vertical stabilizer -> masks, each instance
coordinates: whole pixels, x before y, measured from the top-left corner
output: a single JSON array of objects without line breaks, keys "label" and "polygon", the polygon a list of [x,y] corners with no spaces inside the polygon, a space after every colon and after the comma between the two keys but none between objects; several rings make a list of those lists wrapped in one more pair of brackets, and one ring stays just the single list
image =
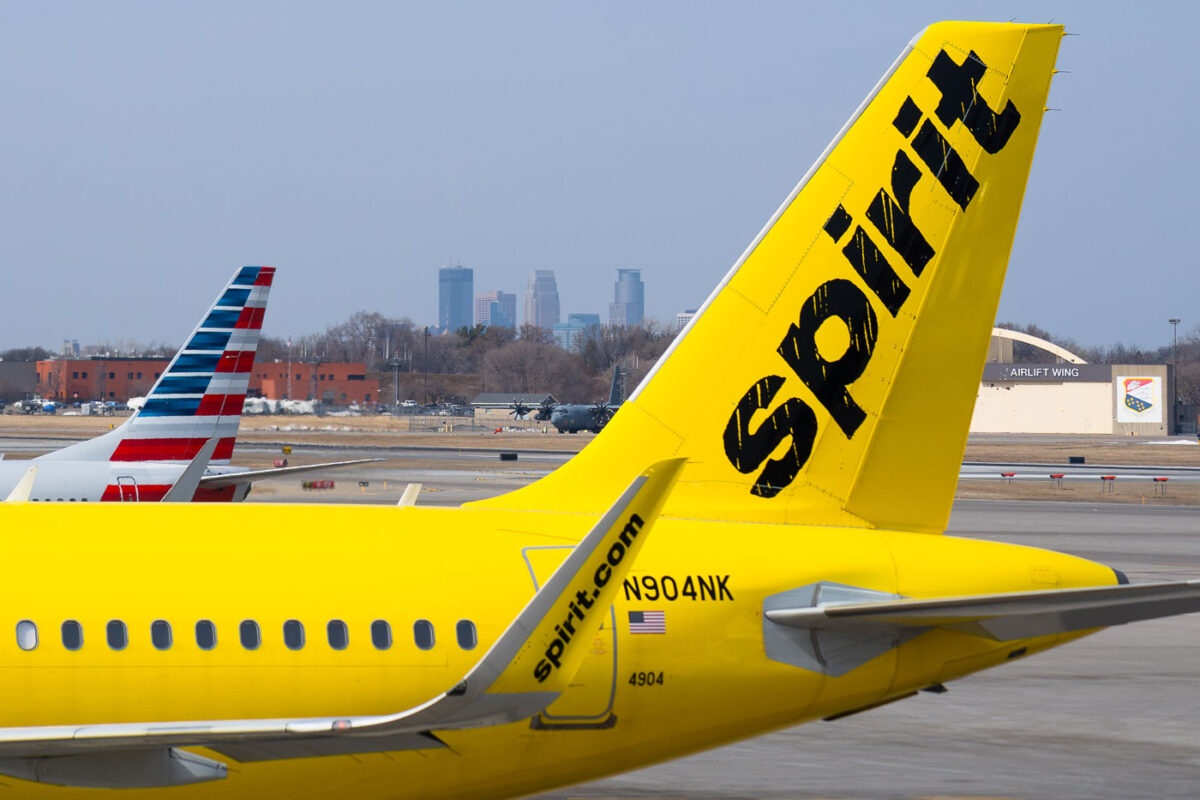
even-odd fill
[{"label": "vertical stabilizer", "polygon": [[275,268],[249,265],[238,270],[151,389],[142,408],[118,428],[102,436],[42,456],[41,460],[71,460],[131,462],[154,461],[189,463],[211,438],[217,440],[210,464],[228,464],[233,450]]},{"label": "vertical stabilizer", "polygon": [[610,392],[607,403],[610,406],[615,407],[620,405],[624,398],[623,373],[620,364],[614,364],[612,381],[610,387]]},{"label": "vertical stabilizer", "polygon": [[476,505],[595,512],[648,461],[683,456],[689,460],[664,515],[941,531],[947,521],[985,355],[1062,32],[1061,26],[948,22],[930,26],[913,41],[600,436],[572,461],[528,488]]}]

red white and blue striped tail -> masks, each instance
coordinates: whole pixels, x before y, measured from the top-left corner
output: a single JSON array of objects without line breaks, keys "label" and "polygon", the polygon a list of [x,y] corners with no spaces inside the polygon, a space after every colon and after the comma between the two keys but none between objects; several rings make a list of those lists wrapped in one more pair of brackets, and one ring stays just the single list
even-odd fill
[{"label": "red white and blue striped tail", "polygon": [[238,270],[147,395],[145,403],[126,423],[108,434],[49,454],[46,458],[73,460],[107,460],[117,462],[189,462],[211,437],[219,439],[210,464],[229,464],[253,365],[275,267],[247,266]]}]

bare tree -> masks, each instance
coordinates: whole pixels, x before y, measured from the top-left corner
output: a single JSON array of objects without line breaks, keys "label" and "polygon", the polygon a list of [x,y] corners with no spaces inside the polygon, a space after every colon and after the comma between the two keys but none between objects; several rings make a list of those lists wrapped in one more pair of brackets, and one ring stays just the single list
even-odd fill
[{"label": "bare tree", "polygon": [[0,352],[0,360],[4,361],[23,362],[30,362],[48,359],[55,355],[48,350],[39,346],[11,348]]},{"label": "bare tree", "polygon": [[581,382],[582,364],[577,355],[570,354],[555,345],[521,339],[493,349],[483,359],[483,379],[489,391],[521,393],[546,391],[553,394],[560,400],[573,399],[583,385],[590,394],[586,375]]},{"label": "bare tree", "polygon": [[547,328],[540,327],[526,323],[521,326],[519,330],[519,339],[544,344],[554,344],[555,341],[553,331]]}]

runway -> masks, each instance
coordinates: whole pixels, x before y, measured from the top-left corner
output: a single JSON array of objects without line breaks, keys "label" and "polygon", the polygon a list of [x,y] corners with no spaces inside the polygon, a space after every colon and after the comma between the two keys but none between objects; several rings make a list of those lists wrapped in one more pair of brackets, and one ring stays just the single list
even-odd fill
[{"label": "runway", "polygon": [[[538,796],[543,800],[570,798],[814,799],[821,798],[1019,798],[1055,800],[1066,798],[1194,798],[1200,795],[1200,614],[1110,629],[1063,647],[949,684],[947,695],[924,695],[835,722],[812,723],[607,780]],[[1200,577],[1200,510],[1061,503],[966,501],[955,504],[951,533],[1061,550],[1098,560],[1126,571],[1133,582]]]}]

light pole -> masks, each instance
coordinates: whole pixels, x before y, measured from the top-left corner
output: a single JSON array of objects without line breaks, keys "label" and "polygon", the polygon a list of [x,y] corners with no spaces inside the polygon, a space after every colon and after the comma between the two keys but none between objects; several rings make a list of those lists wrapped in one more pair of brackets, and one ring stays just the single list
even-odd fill
[{"label": "light pole", "polygon": [[428,342],[430,335],[429,327],[425,326],[423,335],[424,345],[423,368],[424,375],[423,382],[423,405],[428,406]]},{"label": "light pole", "polygon": [[1180,322],[1180,318],[1169,318],[1168,321],[1173,327],[1173,350],[1171,374],[1171,386],[1173,395],[1171,432],[1176,432],[1178,421],[1178,409],[1179,397],[1177,385],[1177,361],[1178,357],[1177,340],[1177,327]]},{"label": "light pole", "polygon": [[393,416],[398,414],[399,405],[398,384],[398,376],[400,367],[402,363],[399,359],[394,357],[387,360],[386,365],[393,370],[393,402],[391,412]]}]

